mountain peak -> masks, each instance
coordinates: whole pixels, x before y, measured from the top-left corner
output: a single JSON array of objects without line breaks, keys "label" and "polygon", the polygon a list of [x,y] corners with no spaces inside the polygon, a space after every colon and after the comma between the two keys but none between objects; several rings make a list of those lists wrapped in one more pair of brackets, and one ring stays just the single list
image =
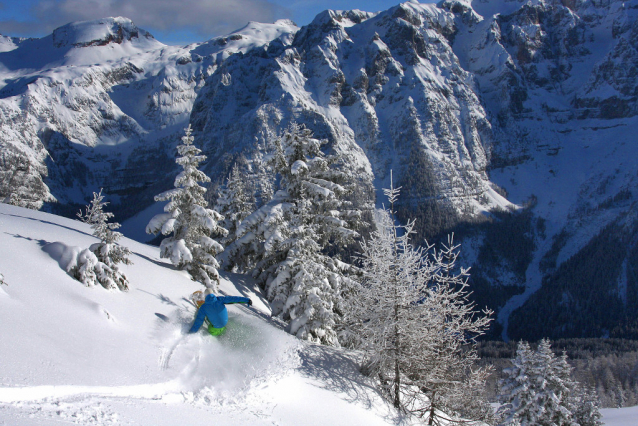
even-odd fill
[{"label": "mountain peak", "polygon": [[16,48],[20,42],[21,42],[26,39],[21,38],[4,36],[5,35],[0,34],[0,52],[3,52],[10,51]]},{"label": "mountain peak", "polygon": [[137,27],[130,19],[122,17],[110,17],[96,20],[75,22],[67,24],[54,30],[52,35],[54,46],[59,48],[68,46],[73,47],[102,46],[112,43],[120,44],[125,41],[129,41],[143,37],[149,39],[155,39],[151,34]]},{"label": "mountain peak", "polygon": [[358,24],[376,15],[376,13],[366,12],[356,9],[352,10],[326,10],[318,14],[314,19],[310,25],[316,27],[324,26],[328,24],[336,25],[342,27],[347,27]]}]

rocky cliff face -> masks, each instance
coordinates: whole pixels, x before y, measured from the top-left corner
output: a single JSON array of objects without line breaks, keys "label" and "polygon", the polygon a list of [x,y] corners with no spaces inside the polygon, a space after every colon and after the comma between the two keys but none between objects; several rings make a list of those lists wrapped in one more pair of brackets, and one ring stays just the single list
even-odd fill
[{"label": "rocky cliff face", "polygon": [[[635,293],[637,289],[633,271],[638,267],[634,254],[637,239],[634,215],[636,186],[635,141],[631,135],[636,127],[636,47],[631,41],[637,24],[635,3],[607,1],[475,1],[470,3],[444,2],[439,6],[455,12],[458,28],[453,47],[463,67],[476,77],[492,127],[494,143],[489,173],[492,180],[508,191],[510,201],[529,206],[529,214],[499,219],[491,232],[508,229],[507,242],[483,233],[475,239],[476,251],[475,285],[481,301],[494,300],[494,283],[501,287],[505,296],[493,306],[500,307],[499,321],[514,338],[569,337],[610,335],[623,336],[635,335]],[[608,262],[607,253],[614,253],[615,262]],[[622,235],[623,239],[610,239],[607,235]]]},{"label": "rocky cliff face", "polygon": [[152,203],[152,195],[171,184],[170,174],[175,166],[173,148],[183,127],[187,124],[198,92],[221,63],[234,54],[260,46],[290,29],[290,23],[250,26],[233,35],[182,48],[165,46],[124,18],[109,18],[103,20],[70,24],[55,30],[53,34],[42,39],[23,41],[1,54],[3,86],[0,91],[2,161],[0,197],[13,197],[15,203],[34,208],[45,208],[71,215],[91,192],[103,187],[114,197],[114,204],[124,218]]},{"label": "rocky cliff face", "polygon": [[[584,262],[597,262],[595,247],[607,247],[600,235],[612,229],[628,235],[619,267],[595,283],[607,304],[628,317],[636,284],[632,277],[636,229],[632,214],[638,168],[633,131],[637,124],[638,3],[617,1],[497,0],[445,0],[437,5],[408,2],[376,14],[359,11],[325,11],[302,29],[287,21],[265,24],[251,23],[234,34],[183,47],[167,47],[123,17],[65,25],[46,38],[31,40],[0,38],[0,196],[9,202],[71,214],[98,188],[105,187],[120,221],[152,205],[152,196],[171,186],[175,171],[174,148],[188,122],[195,128],[195,140],[209,158],[204,170],[215,180],[221,180],[238,158],[249,162],[257,155],[268,154],[267,141],[293,121],[306,124],[318,137],[329,140],[327,149],[340,155],[343,164],[361,182],[361,202],[383,202],[379,189],[389,186],[389,171],[394,170],[395,186],[402,186],[400,219],[416,218],[419,224],[417,238],[433,238],[454,229],[463,240],[466,265],[474,264],[473,284],[477,302],[499,309],[499,322],[516,337],[526,337],[521,313],[544,306],[594,316],[586,302],[592,294],[576,292],[577,283],[563,270],[584,255]],[[535,336],[567,330],[565,315],[549,315]],[[573,334],[610,334],[609,325],[588,331],[572,326]]]},{"label": "rocky cliff face", "polygon": [[478,97],[472,75],[463,70],[453,52],[448,38],[454,31],[454,15],[433,5],[419,5],[407,3],[376,15],[357,11],[343,12],[327,11],[321,14],[309,25],[301,29],[286,43],[276,41],[242,55],[231,56],[206,82],[195,103],[191,119],[203,142],[209,148],[213,164],[222,164],[287,126],[291,120],[306,123],[317,136],[330,140],[330,148],[338,153],[363,182],[374,182],[377,189],[388,186],[390,169],[404,188],[403,204],[405,213],[416,212],[424,205],[440,203],[446,207],[447,214],[472,216],[507,202],[492,190],[486,172],[493,131]]}]

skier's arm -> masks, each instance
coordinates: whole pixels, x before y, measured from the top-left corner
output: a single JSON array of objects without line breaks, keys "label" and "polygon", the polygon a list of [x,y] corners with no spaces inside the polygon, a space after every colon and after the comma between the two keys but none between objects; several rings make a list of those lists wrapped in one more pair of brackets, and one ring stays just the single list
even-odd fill
[{"label": "skier's arm", "polygon": [[194,333],[198,331],[202,325],[205,319],[205,314],[203,310],[199,308],[194,322],[190,330],[189,329],[189,333]]},{"label": "skier's arm", "polygon": [[218,297],[218,300],[222,302],[224,304],[228,304],[245,303],[252,306],[252,302],[249,298],[236,296],[220,296],[222,297]]}]

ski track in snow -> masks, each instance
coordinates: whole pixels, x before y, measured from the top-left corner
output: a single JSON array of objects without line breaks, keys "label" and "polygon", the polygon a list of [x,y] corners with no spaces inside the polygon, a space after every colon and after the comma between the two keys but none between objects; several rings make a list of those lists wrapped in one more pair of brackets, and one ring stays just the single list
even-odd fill
[{"label": "ski track in snow", "polygon": [[[203,329],[193,335],[187,333],[196,309],[187,301],[188,295],[200,287],[182,272],[162,265],[157,249],[124,239],[122,243],[136,253],[133,265],[122,267],[132,283],[130,292],[107,291],[100,287],[85,287],[69,276],[55,256],[42,248],[55,241],[64,242],[52,247],[86,247],[94,242],[86,224],[44,213],[0,204],[0,269],[8,285],[0,287],[0,323],[2,327],[0,353],[0,425],[103,424],[140,424],[169,425],[187,423],[193,425],[206,424],[267,424],[273,405],[268,389],[299,366],[299,341],[272,324],[268,310],[253,291],[254,286],[243,276],[240,287],[222,278],[221,289],[224,294],[250,296],[257,302],[251,309],[229,306],[229,331],[215,340]],[[229,412],[241,418],[238,422],[224,420]],[[248,398],[255,403],[246,409]]]},{"label": "ski track in snow", "polygon": [[85,396],[95,396],[115,398],[121,398],[126,397],[142,399],[157,399],[164,395],[180,391],[180,383],[176,379],[165,383],[108,387],[110,386],[83,386],[63,385],[59,386],[49,385],[25,387],[0,388],[0,403],[12,403],[40,401],[50,399],[65,399],[82,395]]},{"label": "ski track in snow", "polygon": [[159,360],[159,367],[163,370],[167,370],[169,366],[170,360],[173,354],[179,345],[183,343],[185,336],[179,335],[173,343],[161,350],[161,354]]},{"label": "ski track in snow", "polygon": [[[29,418],[24,424],[45,424],[63,422],[104,425],[123,424],[122,418],[114,404],[168,404],[170,408],[184,404],[197,407],[202,410],[227,413],[260,420],[260,424],[272,424],[272,405],[258,395],[296,366],[298,345],[290,346],[272,358],[259,357],[266,360],[265,364],[244,365],[250,358],[238,358],[238,365],[227,364],[232,373],[221,377],[218,383],[211,379],[211,352],[222,350],[232,352],[235,344],[245,336],[246,329],[239,328],[242,324],[237,316],[232,316],[237,336],[225,340],[211,340],[207,333],[183,334],[178,317],[183,314],[178,310],[167,320],[162,320],[162,328],[154,336],[168,334],[163,347],[159,347],[158,367],[170,374],[172,369],[178,369],[172,374],[175,378],[166,382],[118,386],[53,385],[0,387],[0,425],[10,424],[3,421],[11,414],[20,418]],[[248,400],[259,402],[258,406],[246,410],[244,403]],[[175,355],[179,359],[174,363],[170,363]],[[126,424],[138,424],[137,421],[127,421]]]},{"label": "ski track in snow", "polygon": [[[0,418],[0,425],[15,425],[14,420],[29,425],[46,425],[62,423],[67,424],[69,423],[91,425],[118,425],[123,424],[120,416],[109,403],[92,398],[85,399],[76,399],[68,401],[57,401],[35,404],[20,404],[21,412],[16,415],[16,413],[8,420],[5,418]],[[18,419],[25,419],[23,422]]]}]

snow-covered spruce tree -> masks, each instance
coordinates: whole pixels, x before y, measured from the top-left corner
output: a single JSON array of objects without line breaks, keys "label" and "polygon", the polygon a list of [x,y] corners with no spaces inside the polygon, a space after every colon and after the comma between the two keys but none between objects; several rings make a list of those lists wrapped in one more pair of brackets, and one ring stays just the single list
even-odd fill
[{"label": "snow-covered spruce tree", "polygon": [[81,210],[77,215],[84,222],[90,224],[94,234],[101,242],[93,244],[79,254],[76,265],[72,270],[73,276],[88,286],[92,286],[98,283],[108,289],[119,289],[124,291],[128,290],[128,279],[119,269],[118,264],[123,263],[128,265],[132,264],[128,257],[131,253],[129,249],[118,244],[122,234],[116,231],[121,225],[116,222],[108,223],[109,219],[113,217],[113,213],[106,212],[102,209],[109,203],[104,201],[101,189],[99,193],[93,193],[93,199],[83,214]]},{"label": "snow-covered spruce tree", "polygon": [[188,271],[193,279],[202,283],[208,287],[215,287],[219,281],[218,269],[219,265],[215,258],[224,248],[210,236],[226,236],[227,232],[219,223],[224,217],[217,212],[208,208],[204,196],[206,189],[198,184],[210,182],[210,178],[198,169],[199,164],[207,158],[203,155],[199,155],[202,151],[193,145],[192,129],[190,123],[182,139],[182,144],[177,146],[178,156],[176,161],[183,169],[175,179],[174,188],[154,197],[157,202],[169,201],[164,208],[165,213],[154,216],[146,227],[146,233],[153,234],[173,235],[161,241],[160,250],[160,257],[169,259],[173,265]]},{"label": "snow-covered spruce tree", "polygon": [[599,410],[600,403],[599,402],[598,397],[593,389],[584,387],[582,387],[577,389],[576,393],[573,397],[572,405],[574,408],[573,414],[575,423],[581,426],[601,426],[604,424],[601,420],[602,416]]},{"label": "snow-covered spruce tree", "polygon": [[539,344],[531,364],[530,373],[537,387],[536,398],[536,403],[544,408],[538,419],[538,424],[544,426],[573,425],[573,409],[570,397],[576,386],[575,382],[571,379],[572,367],[568,364],[566,353],[557,358],[552,351],[550,341],[544,338]]},{"label": "snow-covered spruce tree", "polygon": [[352,333],[357,336],[363,353],[362,371],[376,378],[397,409],[422,417],[431,425],[453,424],[486,419],[491,416],[491,410],[481,391],[490,368],[479,369],[474,367],[477,356],[475,338],[484,332],[490,321],[488,312],[479,317],[475,315],[473,304],[468,302],[467,281],[468,273],[466,268],[454,273],[459,248],[450,240],[439,252],[430,247],[415,248],[410,242],[414,221],[400,227],[393,221],[394,205],[400,191],[391,187],[386,193],[390,202],[390,210],[384,210],[377,221],[377,229],[368,241],[363,243],[361,256],[363,279],[349,301],[347,314],[348,324]]},{"label": "snow-covered spruce tree", "polygon": [[272,199],[246,218],[237,230],[237,240],[226,249],[226,266],[250,271],[264,289],[273,313],[288,324],[287,331],[300,338],[332,345],[340,344],[335,327],[343,314],[343,291],[353,285],[348,273],[354,268],[334,257],[327,256],[326,250],[332,246],[350,244],[358,235],[355,230],[361,225],[361,213],[343,198],[348,193],[347,174],[331,166],[337,158],[324,155],[320,148],[324,142],[313,138],[310,130],[293,123],[274,144],[275,152],[270,164],[279,178],[279,189]]},{"label": "snow-covered spruce tree", "polygon": [[571,378],[572,367],[568,364],[566,353],[557,358],[552,352],[549,340],[544,339],[540,342],[536,351],[531,351],[528,344],[524,342],[519,343],[516,359],[512,360],[514,367],[504,370],[507,376],[502,382],[500,400],[502,405],[499,411],[502,418],[502,425],[520,424],[522,426],[565,426],[593,424],[601,418],[594,396],[580,389],[580,385]]},{"label": "snow-covered spruce tree", "polygon": [[502,426],[526,425],[531,425],[535,423],[540,416],[542,408],[536,404],[536,390],[534,384],[531,383],[530,370],[534,354],[527,342],[520,341],[518,345],[515,358],[511,360],[513,366],[503,370],[506,376],[500,383],[501,388],[500,390],[499,401],[502,405],[498,412],[502,418]]},{"label": "snow-covered spruce tree", "polygon": [[274,177],[271,168],[265,159],[263,151],[266,149],[260,144],[256,153],[252,161],[252,168],[256,178],[256,191],[255,191],[257,207],[260,207],[268,202],[273,198],[274,192]]},{"label": "snow-covered spruce tree", "polygon": [[234,164],[231,172],[224,185],[220,188],[215,208],[224,218],[220,225],[228,231],[228,234],[220,239],[221,245],[226,246],[233,242],[237,238],[236,232],[242,221],[255,210],[255,199],[251,189],[247,187],[245,177],[241,172],[238,165]]}]

